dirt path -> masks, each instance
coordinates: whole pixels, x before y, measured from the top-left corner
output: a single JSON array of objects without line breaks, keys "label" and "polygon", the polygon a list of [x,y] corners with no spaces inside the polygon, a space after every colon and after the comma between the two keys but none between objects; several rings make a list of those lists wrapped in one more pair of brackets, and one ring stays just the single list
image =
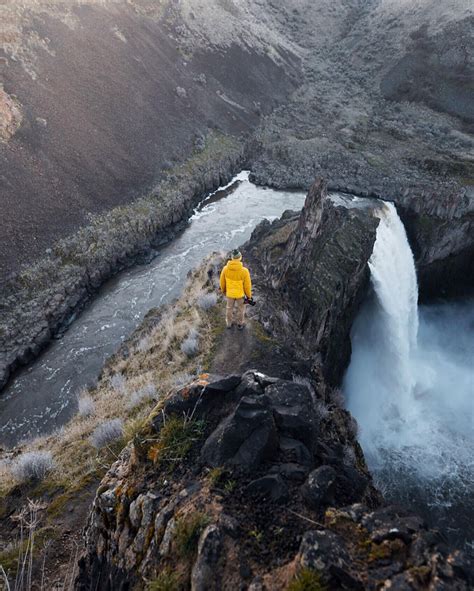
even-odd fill
[{"label": "dirt path", "polygon": [[212,373],[222,375],[236,373],[241,373],[248,369],[253,353],[258,345],[255,334],[255,322],[248,319],[244,330],[238,330],[236,326],[225,330],[218,345],[217,353],[211,366]]},{"label": "dirt path", "polygon": [[[217,343],[216,352],[210,367],[211,374],[224,375],[235,373],[239,374],[251,369],[256,369],[261,372],[284,379],[291,379],[296,375],[306,375],[309,370],[304,360],[296,358],[293,352],[289,350],[273,335],[268,333],[261,322],[259,316],[260,306],[266,305],[260,294],[256,294],[257,305],[251,308],[247,307],[247,320],[245,328],[240,332],[236,327],[224,331]],[[219,313],[225,314],[224,307]]]}]

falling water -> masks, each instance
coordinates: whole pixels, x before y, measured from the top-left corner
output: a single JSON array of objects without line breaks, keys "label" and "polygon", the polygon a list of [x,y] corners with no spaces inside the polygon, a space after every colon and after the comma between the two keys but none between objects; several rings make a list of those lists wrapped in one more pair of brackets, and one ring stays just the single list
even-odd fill
[{"label": "falling water", "polygon": [[474,491],[474,371],[472,367],[474,356],[474,307],[472,302],[439,305],[434,307],[417,307],[418,292],[414,260],[403,225],[393,204],[386,204],[377,212],[380,219],[375,246],[369,264],[373,289],[354,325],[352,333],[352,359],[345,378],[344,387],[349,409],[360,425],[360,440],[373,474],[389,499],[410,504],[424,515],[432,524],[441,527],[453,542],[472,542],[470,523],[473,517],[471,502]]}]

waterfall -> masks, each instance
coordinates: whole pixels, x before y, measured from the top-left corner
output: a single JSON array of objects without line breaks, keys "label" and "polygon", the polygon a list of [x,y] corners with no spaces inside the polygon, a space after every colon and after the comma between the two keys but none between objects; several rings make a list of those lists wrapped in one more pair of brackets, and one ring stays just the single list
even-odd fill
[{"label": "waterfall", "polygon": [[369,262],[372,288],[354,324],[351,335],[352,357],[343,385],[347,406],[359,424],[359,438],[371,471],[390,499],[420,505],[413,501],[416,496],[425,506],[452,507],[454,521],[461,519],[463,514],[473,519],[472,511],[466,511],[467,501],[474,492],[474,337],[474,306],[472,301],[418,308],[418,291],[415,264],[404,227],[393,204],[385,203],[376,213],[380,220],[373,252]]},{"label": "waterfall", "polygon": [[414,260],[404,227],[393,204],[385,203],[376,213],[380,220],[373,252],[369,261],[373,294],[364,307],[354,326],[352,360],[346,378],[346,389],[349,393],[348,400],[349,409],[362,425],[361,440],[367,444],[370,454],[377,456],[382,451],[393,447],[392,435],[400,432],[409,420],[414,418],[415,413],[414,397],[417,385],[414,361],[417,355],[418,315],[418,288]]},{"label": "waterfall", "polygon": [[380,332],[378,336],[379,351],[386,377],[391,383],[391,389],[395,396],[409,398],[414,388],[414,378],[411,368],[411,359],[417,347],[418,317],[418,290],[415,265],[404,227],[393,204],[387,202],[376,213],[380,220],[373,252],[369,262],[372,283],[377,296],[379,321],[377,328]]}]

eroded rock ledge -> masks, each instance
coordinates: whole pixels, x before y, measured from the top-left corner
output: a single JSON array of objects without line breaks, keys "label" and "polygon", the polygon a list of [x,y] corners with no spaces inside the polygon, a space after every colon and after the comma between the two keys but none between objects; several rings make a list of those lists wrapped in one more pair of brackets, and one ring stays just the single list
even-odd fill
[{"label": "eroded rock ledge", "polygon": [[[306,577],[321,589],[469,589],[468,563],[461,552],[447,553],[437,532],[428,530],[420,519],[401,508],[384,506],[373,486],[348,413],[335,405],[323,405],[319,392],[306,385],[268,377],[254,370],[238,376],[206,376],[178,391],[151,416],[106,475],[98,490],[86,530],[86,550],[81,560],[76,589],[142,589],[147,581],[174,581],[175,588],[199,590],[240,589],[286,589],[295,576]],[[178,444],[189,443],[186,454]]]}]

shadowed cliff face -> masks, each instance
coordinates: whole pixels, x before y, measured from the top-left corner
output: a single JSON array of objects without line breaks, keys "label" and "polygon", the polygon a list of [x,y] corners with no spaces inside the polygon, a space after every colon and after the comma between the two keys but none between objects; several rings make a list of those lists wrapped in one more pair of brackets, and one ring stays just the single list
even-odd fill
[{"label": "shadowed cliff face", "polygon": [[424,102],[435,109],[458,116],[471,126],[474,122],[474,105],[472,101],[474,66],[472,59],[472,36],[470,32],[474,26],[474,17],[470,17],[463,27],[460,23],[449,23],[443,31],[434,36],[430,35],[428,25],[423,25],[410,35],[411,41],[407,49],[407,53],[387,74],[382,81],[381,90],[385,97],[397,101],[405,101]]}]

